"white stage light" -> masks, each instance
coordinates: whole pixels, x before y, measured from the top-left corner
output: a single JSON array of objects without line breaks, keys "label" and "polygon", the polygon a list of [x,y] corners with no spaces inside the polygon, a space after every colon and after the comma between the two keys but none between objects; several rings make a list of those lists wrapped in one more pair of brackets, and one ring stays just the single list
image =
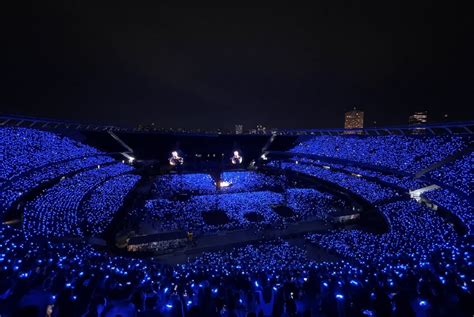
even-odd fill
[{"label": "white stage light", "polygon": [[228,187],[232,184],[230,182],[226,181],[220,181],[219,183],[219,187],[224,188],[224,187]]},{"label": "white stage light", "polygon": [[184,162],[183,158],[179,156],[178,152],[176,151],[172,151],[171,153],[171,157],[169,159],[169,163],[171,166],[182,165]]},{"label": "white stage light", "polygon": [[242,155],[241,157],[238,151],[234,151],[233,154],[234,154],[232,158],[231,159],[232,164],[236,165],[237,164],[241,164],[243,160]]}]

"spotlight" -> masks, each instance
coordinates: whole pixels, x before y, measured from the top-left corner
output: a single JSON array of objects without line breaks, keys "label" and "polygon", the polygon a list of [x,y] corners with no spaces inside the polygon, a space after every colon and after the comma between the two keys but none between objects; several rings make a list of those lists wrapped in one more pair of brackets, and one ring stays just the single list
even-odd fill
[{"label": "spotlight", "polygon": [[218,186],[219,188],[223,188],[231,186],[232,183],[228,181],[220,181],[219,183],[218,181]]},{"label": "spotlight", "polygon": [[232,164],[237,165],[237,164],[241,164],[243,160],[242,155],[241,157],[238,151],[234,151],[233,153],[233,157],[231,159]]},{"label": "spotlight", "polygon": [[171,153],[171,157],[169,159],[169,164],[172,166],[182,165],[184,162],[183,158],[179,156],[179,155],[177,151],[172,151]]},{"label": "spotlight", "polygon": [[134,157],[128,153],[124,152],[125,153],[121,153],[127,160],[128,163],[131,164],[135,161],[135,157]]}]

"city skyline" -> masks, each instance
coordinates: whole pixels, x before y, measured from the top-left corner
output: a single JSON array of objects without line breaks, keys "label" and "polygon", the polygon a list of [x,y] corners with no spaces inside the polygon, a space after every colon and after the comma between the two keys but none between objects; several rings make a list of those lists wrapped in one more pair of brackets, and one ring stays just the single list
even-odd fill
[{"label": "city skyline", "polygon": [[[87,125],[89,124],[101,126],[115,126],[119,128],[125,128],[136,129],[139,131],[154,131],[187,132],[221,132],[239,134],[262,134],[271,133],[272,131],[290,129],[305,129],[300,127],[286,128],[270,126],[266,126],[259,123],[253,126],[244,126],[243,124],[237,123],[231,126],[222,126],[210,128],[197,127],[169,126],[162,125],[158,122],[150,121],[147,123],[141,122],[135,125],[131,126],[118,125],[110,122],[95,123],[86,121],[70,120],[59,118],[58,119],[41,117],[17,115],[14,114],[0,113],[0,118],[3,114],[4,118],[13,118],[17,120],[23,119],[27,121],[32,120],[32,121],[57,122]],[[368,122],[364,119],[366,114],[363,110],[354,106],[352,110],[344,112],[342,116],[341,126],[329,127],[329,129],[355,129],[397,126],[407,126],[421,124],[441,124],[451,122],[467,122],[471,120],[450,120],[449,115],[445,113],[438,118],[434,118],[428,115],[428,111],[416,111],[410,114],[407,121],[389,125],[384,125],[378,124],[376,120]],[[310,127],[306,129],[325,129],[320,127]]]}]

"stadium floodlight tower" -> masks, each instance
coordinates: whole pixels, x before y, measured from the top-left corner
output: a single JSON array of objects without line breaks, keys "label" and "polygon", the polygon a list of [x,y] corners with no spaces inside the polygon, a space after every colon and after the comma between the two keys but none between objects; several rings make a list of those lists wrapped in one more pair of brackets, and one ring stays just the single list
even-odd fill
[{"label": "stadium floodlight tower", "polygon": [[233,155],[231,159],[231,161],[233,165],[237,165],[242,163],[243,159],[239,152],[240,151],[235,150],[233,153]]},{"label": "stadium floodlight tower", "polygon": [[172,151],[171,153],[171,157],[169,159],[169,164],[172,166],[178,166],[183,164],[184,163],[184,159],[180,156],[179,155],[178,151]]}]

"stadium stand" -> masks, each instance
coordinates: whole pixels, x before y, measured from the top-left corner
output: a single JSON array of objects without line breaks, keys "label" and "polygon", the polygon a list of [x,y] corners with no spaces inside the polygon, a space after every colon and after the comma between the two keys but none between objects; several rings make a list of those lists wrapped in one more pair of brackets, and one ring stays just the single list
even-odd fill
[{"label": "stadium stand", "polygon": [[[203,171],[142,177],[138,169],[115,160],[113,155],[56,133],[22,127],[2,126],[0,132],[0,216],[13,208],[22,213],[21,226],[0,224],[0,316],[44,316],[49,306],[55,316],[408,316],[471,316],[474,311],[474,247],[472,243],[473,214],[472,201],[472,153],[466,153],[415,178],[417,172],[471,147],[471,136],[462,135],[394,135],[372,136],[346,135],[301,137],[293,148],[263,162],[254,171],[225,171],[220,178],[233,184],[229,188],[217,189],[213,178]],[[331,194],[287,181],[288,171],[332,184],[363,199],[389,223],[387,232],[375,233],[360,227],[334,227],[327,232],[307,233],[303,238],[266,237],[254,243],[188,254],[178,263],[167,263],[163,257],[138,257],[124,253],[111,246],[96,247],[89,243],[89,236],[102,236],[142,180],[150,183],[150,193],[141,198],[142,210],[132,209],[129,216],[134,217],[142,212],[157,220],[161,230],[199,230],[206,234],[246,228],[263,230],[245,215],[250,212],[260,215],[260,223],[284,230],[286,224],[314,217],[326,221],[335,199]],[[440,206],[461,220],[468,230],[462,234],[433,204]],[[203,215],[217,210],[224,212],[229,222],[222,224],[210,224]],[[428,185],[435,181],[441,188],[422,193],[420,201],[410,198],[409,191]],[[284,217],[274,212],[273,205],[288,205],[296,215]],[[183,191],[191,194],[181,201],[175,197]]]}]

